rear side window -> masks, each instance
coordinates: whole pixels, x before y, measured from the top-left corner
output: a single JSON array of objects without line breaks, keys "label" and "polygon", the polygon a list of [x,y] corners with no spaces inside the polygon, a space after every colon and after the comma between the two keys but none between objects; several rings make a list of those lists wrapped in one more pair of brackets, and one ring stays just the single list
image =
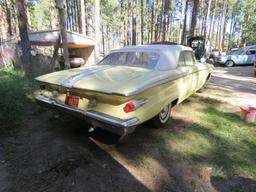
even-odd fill
[{"label": "rear side window", "polygon": [[179,57],[179,61],[178,65],[180,66],[184,66],[185,64],[184,56],[184,52],[181,52]]},{"label": "rear side window", "polygon": [[185,65],[194,65],[195,63],[194,57],[192,52],[190,51],[186,51],[184,52],[183,52],[185,63]]}]

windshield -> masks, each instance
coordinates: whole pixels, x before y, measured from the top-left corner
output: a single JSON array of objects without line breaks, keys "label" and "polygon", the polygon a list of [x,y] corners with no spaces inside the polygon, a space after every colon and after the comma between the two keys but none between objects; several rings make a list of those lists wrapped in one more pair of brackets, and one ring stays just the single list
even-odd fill
[{"label": "windshield", "polygon": [[242,47],[241,49],[235,50],[230,52],[229,55],[242,55],[244,51],[244,50]]},{"label": "windshield", "polygon": [[124,66],[122,65],[129,66],[143,67],[147,68],[154,69],[157,64],[159,60],[160,56],[158,53],[150,52],[113,52],[115,53],[111,53],[104,58],[98,63],[101,65],[119,65]]}]

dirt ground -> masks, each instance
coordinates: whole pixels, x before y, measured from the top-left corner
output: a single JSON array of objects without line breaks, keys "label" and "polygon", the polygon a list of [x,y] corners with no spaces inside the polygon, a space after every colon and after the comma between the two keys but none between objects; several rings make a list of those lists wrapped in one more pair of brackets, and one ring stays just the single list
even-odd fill
[{"label": "dirt ground", "polygon": [[[212,167],[194,165],[187,162],[177,162],[174,157],[170,157],[160,150],[145,151],[147,145],[151,137],[159,131],[150,129],[150,126],[143,125],[138,128],[135,133],[122,142],[115,145],[112,144],[118,139],[113,135],[101,130],[97,130],[91,134],[87,132],[88,126],[76,119],[65,115],[60,118],[53,118],[55,113],[43,110],[38,112],[33,112],[24,119],[21,125],[19,131],[15,136],[1,139],[0,144],[0,191],[3,192],[36,192],[63,192],[110,191],[115,192],[123,191],[127,192],[158,191],[194,191],[211,192],[230,191],[230,186],[234,185],[241,182],[245,185],[251,185],[252,180],[242,179],[238,177],[228,181],[218,181],[210,178]],[[229,68],[217,67],[214,72],[213,77],[207,85],[207,90],[200,94],[203,96],[221,100],[236,106],[256,103],[256,78],[253,77],[253,66],[247,67],[237,67]],[[129,163],[129,158],[134,155],[134,151],[140,152],[146,155],[152,156],[150,169],[145,166],[139,167]],[[174,120],[168,124],[168,128],[177,131],[181,131],[188,125],[184,121]],[[256,188],[249,188],[244,191],[256,191]],[[131,144],[131,142],[138,142],[137,145]],[[176,114],[174,110],[174,119]]]}]

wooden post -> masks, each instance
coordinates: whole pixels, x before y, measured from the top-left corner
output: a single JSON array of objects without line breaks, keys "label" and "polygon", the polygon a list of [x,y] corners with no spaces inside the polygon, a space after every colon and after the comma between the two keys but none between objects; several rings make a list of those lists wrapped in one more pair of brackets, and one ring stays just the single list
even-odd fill
[{"label": "wooden post", "polygon": [[58,59],[58,53],[60,45],[61,38],[59,34],[59,37],[56,42],[54,46],[54,50],[53,57],[50,64],[50,70],[51,72],[54,71],[54,67],[57,59]]},{"label": "wooden post", "polygon": [[69,55],[67,39],[66,24],[66,4],[64,0],[56,0],[56,7],[59,11],[59,16],[60,24],[61,34],[63,50],[64,61],[65,65],[65,69],[69,69],[70,67]]}]

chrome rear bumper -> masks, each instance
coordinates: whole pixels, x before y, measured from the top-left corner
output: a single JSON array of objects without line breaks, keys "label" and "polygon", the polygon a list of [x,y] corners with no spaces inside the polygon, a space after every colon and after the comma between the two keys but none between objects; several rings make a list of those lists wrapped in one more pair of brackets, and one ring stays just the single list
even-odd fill
[{"label": "chrome rear bumper", "polygon": [[80,118],[84,119],[89,123],[90,123],[96,127],[100,127],[101,128],[109,131],[122,136],[130,133],[134,131],[136,127],[139,123],[139,119],[137,118],[132,118],[125,120],[124,120],[117,118],[98,112],[90,110],[86,111],[80,109],[74,108],[64,104],[59,103],[55,100],[41,95],[35,97],[35,101],[36,100],[38,104],[48,107],[63,111],[71,114]]}]

